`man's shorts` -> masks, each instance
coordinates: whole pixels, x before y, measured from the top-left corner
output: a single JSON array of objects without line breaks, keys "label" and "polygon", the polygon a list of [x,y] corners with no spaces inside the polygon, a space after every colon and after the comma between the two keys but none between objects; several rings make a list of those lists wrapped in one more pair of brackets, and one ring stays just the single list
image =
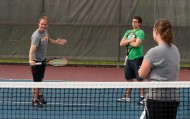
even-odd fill
[{"label": "man's shorts", "polygon": [[[46,63],[42,63],[42,65],[39,65],[31,66],[31,70],[33,78],[34,83],[35,82],[39,82],[43,81],[45,71],[46,65]],[[45,62],[45,61],[44,60],[44,62]]]},{"label": "man's shorts", "polygon": [[127,60],[127,62],[125,66],[124,73],[125,71],[125,79],[127,80],[131,80],[136,78],[136,79],[140,81],[139,74],[138,76],[138,71],[142,63],[143,59],[143,57],[138,58],[133,60]]}]

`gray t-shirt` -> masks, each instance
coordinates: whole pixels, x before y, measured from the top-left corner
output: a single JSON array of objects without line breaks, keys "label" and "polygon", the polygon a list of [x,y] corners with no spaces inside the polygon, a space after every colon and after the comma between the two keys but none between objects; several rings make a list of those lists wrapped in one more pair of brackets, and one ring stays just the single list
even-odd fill
[{"label": "gray t-shirt", "polygon": [[[177,81],[178,79],[179,72],[180,68],[180,55],[178,49],[173,43],[171,47],[167,46],[169,45],[163,44],[150,49],[144,57],[150,64],[151,66],[151,70],[149,80],[151,82],[162,82],[173,81]],[[170,100],[179,100],[179,98],[178,89],[162,89],[164,90],[158,89],[149,89],[149,94],[148,98],[149,98],[157,100],[169,101]]]},{"label": "gray t-shirt", "polygon": [[31,38],[31,44],[36,46],[35,55],[34,53],[33,59],[37,61],[44,61],[46,57],[47,50],[48,44],[49,38],[50,40],[48,33],[48,31],[46,30],[43,32],[39,32],[38,28],[33,34]]}]

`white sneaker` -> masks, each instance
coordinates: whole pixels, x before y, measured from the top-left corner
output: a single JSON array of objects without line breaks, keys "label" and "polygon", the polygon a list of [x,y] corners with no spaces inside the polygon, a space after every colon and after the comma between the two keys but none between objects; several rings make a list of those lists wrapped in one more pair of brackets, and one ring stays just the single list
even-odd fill
[{"label": "white sneaker", "polygon": [[119,101],[123,101],[130,102],[131,100],[131,98],[126,96],[123,97],[116,100]]}]

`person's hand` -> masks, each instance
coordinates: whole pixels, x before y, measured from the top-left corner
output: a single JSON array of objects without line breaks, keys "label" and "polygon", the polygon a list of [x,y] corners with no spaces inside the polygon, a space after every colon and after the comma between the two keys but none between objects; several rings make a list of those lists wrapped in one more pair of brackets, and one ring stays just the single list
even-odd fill
[{"label": "person's hand", "polygon": [[67,42],[67,40],[65,39],[59,38],[56,40],[57,44],[62,45],[66,44]]},{"label": "person's hand", "polygon": [[35,62],[36,61],[29,61],[30,65],[31,66],[37,65],[35,63]]},{"label": "person's hand", "polygon": [[130,43],[135,42],[136,42],[136,38],[132,38],[131,40],[130,38]]}]

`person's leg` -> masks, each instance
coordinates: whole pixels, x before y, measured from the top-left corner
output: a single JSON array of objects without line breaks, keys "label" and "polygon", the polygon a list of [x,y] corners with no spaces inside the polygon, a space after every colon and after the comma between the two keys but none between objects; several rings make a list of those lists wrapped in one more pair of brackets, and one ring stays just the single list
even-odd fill
[{"label": "person's leg", "polygon": [[[42,81],[42,77],[43,73],[42,75],[43,71],[42,73],[43,69],[42,71],[43,67],[42,65],[37,65],[35,66],[31,66],[31,70],[33,78],[33,81],[36,82],[41,82]],[[33,98],[32,105],[35,106],[43,107],[42,103],[38,100],[38,97],[39,93],[42,93],[41,89],[35,88],[32,89],[33,94]]]},{"label": "person's leg", "polygon": [[[46,104],[47,103],[44,98],[43,93],[43,89],[39,88],[38,89],[38,93],[37,97],[39,101],[43,104]],[[46,66],[46,64],[45,63],[41,63],[44,64],[40,66],[42,67],[38,70],[41,70],[39,71],[40,73],[39,74],[40,78],[40,82],[42,82],[44,77]]]},{"label": "person's leg", "polygon": [[[143,57],[139,58],[135,60],[134,59],[133,65],[133,69],[135,73],[135,78],[136,76],[137,81],[142,82],[143,80],[143,79],[139,77],[138,71],[142,63],[143,59]],[[140,97],[139,104],[143,104],[144,100],[144,89],[142,88],[139,89],[140,95]]]},{"label": "person's leg", "polygon": [[172,103],[172,107],[170,108],[171,110],[171,114],[174,116],[170,118],[176,119],[177,112],[178,108],[180,102],[176,101],[173,101]]},{"label": "person's leg", "polygon": [[166,119],[176,119],[177,111],[179,103],[180,102],[174,101],[168,101],[164,102],[162,110],[163,118]]},{"label": "person's leg", "polygon": [[148,112],[147,110],[148,114],[147,114],[149,118],[147,119],[163,119],[159,117],[160,115],[159,114],[159,110],[161,110],[159,106],[161,105],[155,100],[153,100],[147,99],[147,108]]},{"label": "person's leg", "polygon": [[176,119],[177,111],[179,104],[179,102],[175,101],[160,101],[152,100],[148,99],[147,102],[147,106],[149,119]]},{"label": "person's leg", "polygon": [[[38,67],[36,66],[31,66],[31,70],[33,78],[34,83],[35,82],[39,82],[40,81]],[[38,93],[38,89],[37,88],[33,88],[32,90],[33,94],[33,100],[37,100]]]},{"label": "person's leg", "polygon": [[140,90],[140,98],[138,104],[144,104],[145,103],[144,90],[143,88],[138,89]]},{"label": "person's leg", "polygon": [[[130,97],[132,89],[131,88],[127,88],[126,90],[126,94],[124,94],[128,97]],[[127,80],[127,82],[134,82],[131,80]]]},{"label": "person's leg", "polygon": [[144,88],[140,88],[140,96],[143,97],[144,97]]},{"label": "person's leg", "polygon": [[33,94],[33,101],[39,100],[37,99],[38,97],[38,89],[37,88],[33,88],[32,90]]},{"label": "person's leg", "polygon": [[[131,79],[134,79],[134,74],[131,68],[130,63],[132,61],[128,60],[125,66],[124,71],[125,74],[125,78],[127,82],[132,82],[133,80]],[[125,95],[121,98],[116,100],[119,101],[126,101],[130,102],[131,100],[131,93],[132,89],[130,88],[126,88]]]},{"label": "person's leg", "polygon": [[[127,64],[126,62],[125,71],[125,78],[127,82],[133,82],[133,80],[135,77],[134,71],[133,70],[131,66],[132,64],[131,65],[132,61],[128,60]],[[130,97],[132,89],[131,88],[127,88],[126,91],[126,96]]]}]

